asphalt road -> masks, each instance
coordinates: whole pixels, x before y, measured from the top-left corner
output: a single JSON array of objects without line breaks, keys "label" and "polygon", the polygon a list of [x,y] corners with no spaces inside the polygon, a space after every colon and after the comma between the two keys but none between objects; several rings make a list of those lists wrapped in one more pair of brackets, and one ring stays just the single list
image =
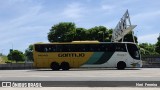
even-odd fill
[{"label": "asphalt road", "polygon": [[95,69],[95,68],[93,69],[72,69],[68,71],[52,71],[49,69],[43,69],[25,70],[0,70],[0,81],[160,81],[160,68],[149,68],[131,69],[122,70],[103,68],[99,69]]},{"label": "asphalt road", "polygon": [[[53,71],[49,69],[44,69],[24,70],[0,70],[0,83],[4,82],[19,83],[29,83],[33,82],[38,83],[42,83],[42,86],[45,87],[122,87],[130,87],[139,88],[137,85],[137,83],[141,84],[142,83],[145,85],[140,87],[145,87],[146,89],[145,83],[152,84],[157,84],[157,86],[153,86],[153,88],[157,87],[160,88],[160,68],[146,68],[132,69],[120,70],[109,68],[94,68],[90,69],[84,68],[82,69],[72,69],[68,71]],[[2,87],[2,84],[0,84],[0,87]],[[152,87],[151,85],[150,89]]]}]

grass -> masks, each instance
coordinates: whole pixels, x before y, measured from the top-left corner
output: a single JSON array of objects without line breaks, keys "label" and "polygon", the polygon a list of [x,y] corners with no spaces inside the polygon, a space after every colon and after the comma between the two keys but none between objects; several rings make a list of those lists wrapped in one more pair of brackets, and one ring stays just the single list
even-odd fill
[{"label": "grass", "polygon": [[4,64],[5,62],[4,57],[2,56],[0,56],[0,64]]}]

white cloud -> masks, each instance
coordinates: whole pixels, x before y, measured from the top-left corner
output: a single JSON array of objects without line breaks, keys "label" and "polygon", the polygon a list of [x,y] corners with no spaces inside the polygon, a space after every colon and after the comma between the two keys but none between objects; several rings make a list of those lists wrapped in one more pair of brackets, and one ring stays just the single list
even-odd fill
[{"label": "white cloud", "polygon": [[139,43],[143,43],[148,42],[154,44],[157,42],[157,39],[159,35],[159,33],[153,33],[155,34],[151,34],[140,36],[138,36],[138,41]]},{"label": "white cloud", "polygon": [[149,22],[150,20],[159,19],[160,19],[160,10],[156,11],[153,11],[140,13],[133,16],[132,15],[133,21],[134,21],[147,22],[145,21]]},{"label": "white cloud", "polygon": [[[47,33],[49,30],[48,26],[42,25],[40,24],[39,26],[39,23],[43,23],[44,17],[46,21],[47,20],[44,13],[42,12],[40,12],[43,7],[39,4],[37,4],[33,6],[29,4],[28,4],[22,8],[19,7],[19,6],[19,5],[15,5],[18,3],[12,2],[7,2],[12,4],[16,7],[12,7],[17,9],[18,7],[20,8],[16,11],[19,13],[15,15],[17,16],[16,17],[12,17],[8,20],[2,23],[0,23],[0,28],[1,26],[0,32],[4,32],[2,33],[0,33],[1,42],[0,43],[0,49],[5,49],[5,52],[3,53],[7,54],[9,50],[7,49],[11,48],[11,43],[13,43],[16,50],[18,48],[22,50],[23,47],[23,52],[27,47],[27,45],[26,44],[39,41],[47,41]],[[11,7],[7,7],[11,9],[10,11],[12,12],[12,8]],[[25,4],[25,1],[24,1],[20,6],[23,4]],[[19,14],[20,11],[21,14]],[[23,11],[26,10],[25,12]]]},{"label": "white cloud", "polygon": [[115,8],[115,6],[111,5],[103,5],[100,7],[104,10],[110,11],[111,10]]},{"label": "white cloud", "polygon": [[137,28],[136,28],[139,34],[138,36],[138,40],[141,44],[142,43],[146,42],[154,44],[157,42],[157,37],[158,37],[160,32],[158,31],[160,28],[158,27],[158,23],[160,19],[160,10],[155,11],[153,10],[154,11],[143,12],[132,16],[131,19],[135,25],[136,24],[137,24]]},{"label": "white cloud", "polygon": [[1,25],[0,23],[1,30],[0,31],[4,33],[0,33],[0,38],[5,38],[4,42],[2,41],[4,40],[0,41],[4,43],[5,42],[9,41],[8,42],[12,41],[10,40],[16,41],[12,38],[16,38],[25,36],[27,33],[28,31],[28,35],[31,31],[32,32],[36,30],[35,27],[33,27],[29,29],[28,28],[26,25],[27,24],[33,22],[35,17],[37,16],[39,11],[41,8],[40,6],[36,6],[32,7],[28,10],[30,11],[28,11],[21,16],[17,18],[14,18],[7,22]]},{"label": "white cloud", "polygon": [[12,31],[16,30],[17,32],[17,28],[21,27],[26,24],[29,23],[33,22],[35,20],[35,16],[36,18],[39,14],[40,9],[41,11],[42,6],[39,5],[31,7],[26,7],[22,9],[22,13],[24,9],[25,10],[27,11],[21,15],[17,15],[17,18],[12,18],[9,20],[5,22],[1,23],[0,24],[1,30],[0,31],[6,31],[4,32],[9,31],[14,30]]},{"label": "white cloud", "polygon": [[84,9],[80,3],[71,3],[67,5],[67,6],[64,10],[62,14],[66,17],[74,19],[78,19],[83,16],[82,14],[84,10]]}]

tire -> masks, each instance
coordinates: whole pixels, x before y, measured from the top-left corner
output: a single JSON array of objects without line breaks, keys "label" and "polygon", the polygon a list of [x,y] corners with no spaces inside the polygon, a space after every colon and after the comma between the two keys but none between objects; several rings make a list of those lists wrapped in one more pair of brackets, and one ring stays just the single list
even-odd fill
[{"label": "tire", "polygon": [[70,66],[68,62],[62,62],[61,65],[61,69],[64,70],[69,70],[70,68]]},{"label": "tire", "polygon": [[117,69],[120,70],[124,70],[126,67],[126,63],[122,61],[121,61],[117,63]]},{"label": "tire", "polygon": [[55,62],[52,62],[50,66],[52,70],[54,70],[55,71],[60,69],[60,67],[59,63]]}]

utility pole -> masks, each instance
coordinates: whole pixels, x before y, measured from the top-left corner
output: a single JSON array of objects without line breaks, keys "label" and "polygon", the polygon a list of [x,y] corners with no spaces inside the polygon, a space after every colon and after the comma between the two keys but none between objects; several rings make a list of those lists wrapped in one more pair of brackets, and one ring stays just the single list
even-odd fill
[{"label": "utility pole", "polygon": [[105,31],[99,31],[98,34],[102,34],[102,39],[104,43],[104,37]]},{"label": "utility pole", "polygon": [[11,62],[12,64],[13,56],[12,54],[13,50],[13,42],[12,44],[12,49],[10,50],[11,56]]},{"label": "utility pole", "polygon": [[3,50],[5,49],[1,49],[1,55],[0,56],[4,55],[3,54]]}]

